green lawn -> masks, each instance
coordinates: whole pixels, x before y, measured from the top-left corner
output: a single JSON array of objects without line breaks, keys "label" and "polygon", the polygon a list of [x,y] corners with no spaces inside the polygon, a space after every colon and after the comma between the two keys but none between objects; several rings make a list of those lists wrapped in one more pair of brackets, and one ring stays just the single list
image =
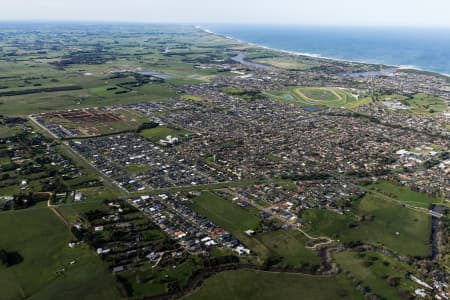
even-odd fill
[{"label": "green lawn", "polygon": [[402,205],[375,195],[370,194],[365,196],[362,200],[355,205],[355,215],[340,215],[330,211],[315,209],[307,210],[302,216],[308,226],[311,233],[319,235],[325,235],[344,242],[357,241],[362,241],[367,243],[383,245],[392,250],[402,255],[419,256],[427,256],[431,255],[431,246],[430,242],[431,226],[431,218],[428,214],[403,207]]},{"label": "green lawn", "polygon": [[[356,252],[342,252],[333,254],[333,259],[342,270],[350,272],[354,277],[363,282],[363,285],[369,287],[373,293],[377,294],[387,299],[402,299],[397,292],[401,289],[410,293],[414,291],[414,285],[412,281],[406,278],[407,273],[413,271],[411,267],[407,264],[398,262],[388,257],[378,253],[372,252],[354,253]],[[388,278],[393,278],[397,277],[399,281],[399,285],[394,287],[388,284]]]},{"label": "green lawn", "polygon": [[132,165],[128,165],[125,167],[128,172],[133,173],[138,173],[143,172],[149,169],[150,167],[151,166],[136,164],[130,164]]},{"label": "green lawn", "polygon": [[292,299],[312,299],[316,300],[335,299],[362,299],[362,296],[354,289],[349,281],[342,276],[334,277],[317,277],[298,274],[276,273],[272,273],[250,270],[240,270],[236,271],[229,271],[220,273],[206,280],[205,284],[185,299],[192,300],[201,300],[205,299],[226,300],[232,299],[237,300],[248,300],[281,299],[285,300]]},{"label": "green lawn", "polygon": [[165,138],[170,135],[174,137],[191,133],[189,131],[182,129],[178,129],[170,128],[166,126],[160,126],[153,128],[149,129],[145,129],[139,133],[141,134],[140,135],[154,142],[156,142],[160,140]]},{"label": "green lawn", "polygon": [[[50,210],[45,208],[39,208],[26,211],[5,212],[0,214],[0,229],[3,233],[0,237],[0,246],[8,252],[15,252],[22,257],[23,261],[4,269],[0,269],[0,286],[2,293],[2,299],[54,299],[64,295],[64,299],[118,299],[119,295],[115,287],[115,282],[111,274],[103,263],[96,256],[93,251],[83,246],[72,249],[67,246],[68,242],[74,239],[72,234]],[[58,276],[55,272],[63,268],[67,271],[62,275]],[[71,266],[70,261],[77,261]]]}]

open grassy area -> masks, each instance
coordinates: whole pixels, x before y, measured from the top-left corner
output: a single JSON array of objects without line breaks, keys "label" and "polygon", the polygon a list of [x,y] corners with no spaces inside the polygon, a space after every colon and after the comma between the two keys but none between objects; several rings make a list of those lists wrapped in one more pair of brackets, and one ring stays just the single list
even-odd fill
[{"label": "open grassy area", "polygon": [[144,130],[140,132],[140,135],[154,142],[156,142],[162,139],[164,139],[169,135],[173,137],[189,134],[190,132],[186,130],[182,129],[178,129],[172,128],[165,126],[159,126],[154,128],[148,129],[144,129]]},{"label": "open grassy area", "polygon": [[423,93],[418,93],[411,96],[400,95],[398,94],[385,95],[377,96],[378,99],[384,101],[396,101],[410,107],[410,109],[406,111],[408,112],[419,114],[424,114],[437,113],[442,112],[447,110],[448,106],[445,100],[439,97],[434,96]]},{"label": "open grassy area", "polygon": [[283,92],[277,92],[266,94],[270,97],[281,101],[293,103],[303,106],[310,106],[319,108],[322,107],[345,107],[357,102],[359,106],[368,102],[366,101],[360,101],[349,91],[351,90],[327,87],[292,87]]},{"label": "open grassy area", "polygon": [[280,230],[258,234],[251,237],[244,233],[245,230],[259,228],[261,220],[256,216],[257,210],[253,208],[242,208],[231,202],[230,200],[224,199],[211,192],[204,192],[202,195],[195,198],[192,207],[195,211],[211,220],[216,224],[220,226],[234,235],[259,256],[262,261],[271,255],[281,257],[282,259],[279,265],[288,266],[297,266],[304,264],[318,265],[320,263],[318,255],[305,247],[306,238],[300,232],[291,230]]},{"label": "open grassy area", "polygon": [[17,133],[17,130],[14,129],[6,126],[4,126],[0,124],[0,138],[7,138],[12,136],[16,134],[14,133]]},{"label": "open grassy area", "polygon": [[257,253],[263,261],[270,253],[269,249],[261,243],[258,239],[249,236],[243,231],[250,229],[255,229],[259,227],[261,220],[256,215],[256,209],[250,208],[242,208],[233,203],[229,200],[222,198],[211,192],[204,192],[199,197],[194,198],[194,202],[191,207],[196,212],[212,221],[217,225],[225,229],[242,242],[253,251]]},{"label": "open grassy area", "polygon": [[185,299],[192,300],[214,299],[218,300],[222,299],[226,300],[231,299],[239,300],[288,299],[313,299],[317,300],[334,299],[362,299],[362,296],[352,287],[350,282],[342,276],[334,277],[317,277],[298,274],[272,273],[250,270],[239,270],[220,273],[206,280],[203,286]]},{"label": "open grassy area", "polygon": [[320,261],[319,257],[316,252],[315,252],[304,247],[307,239],[301,232],[292,230],[276,230],[278,231],[269,232],[255,235],[255,238],[259,240],[266,247],[267,247],[272,256],[273,255],[279,256],[283,259],[280,265],[287,266],[297,266],[302,264],[319,265]]},{"label": "open grassy area", "polygon": [[429,208],[430,205],[434,203],[439,203],[443,201],[441,200],[423,193],[413,191],[409,188],[405,186],[400,186],[387,181],[380,181],[367,187],[370,189],[383,194],[389,197],[402,202],[406,204],[418,207]]},{"label": "open grassy area", "polygon": [[229,228],[238,231],[244,231],[250,229],[255,229],[259,226],[260,220],[255,214],[255,211],[239,207],[230,201],[222,198],[211,192],[203,192],[200,196],[196,197],[192,206],[194,210],[216,222],[216,224],[226,229]]},{"label": "open grassy area", "polygon": [[302,215],[302,219],[307,223],[310,232],[319,235],[325,235],[344,242],[359,241],[374,244],[382,245],[402,255],[419,256],[427,256],[431,255],[431,246],[430,242],[431,226],[431,217],[427,214],[423,212],[417,211],[404,207],[400,204],[372,194],[368,194],[354,206],[355,214],[341,215],[330,211],[315,209],[305,211]]},{"label": "open grassy area", "polygon": [[412,99],[407,99],[407,104],[411,106],[413,112],[418,113],[429,113],[442,112],[447,109],[447,105],[445,100],[441,98],[429,95],[422,93],[416,93]]},{"label": "open grassy area", "polygon": [[[66,244],[73,239],[72,234],[54,214],[48,208],[41,208],[24,211],[6,212],[0,214],[0,229],[4,234],[0,235],[0,247],[9,253],[15,253],[17,263],[7,268],[0,269],[0,288],[2,292],[1,299],[53,299],[64,294],[64,299],[116,299],[120,297],[115,287],[115,282],[111,274],[99,259],[95,256],[94,252],[85,246],[80,246],[72,249]],[[57,275],[56,271],[65,269],[62,275]],[[69,263],[75,261],[73,265]]]},{"label": "open grassy area", "polygon": [[386,299],[404,299],[398,294],[399,290],[403,290],[411,293],[416,288],[412,281],[406,278],[407,273],[413,271],[411,267],[407,264],[398,262],[388,257],[378,253],[372,252],[354,253],[356,252],[342,252],[333,254],[333,259],[342,270],[346,272],[350,272],[355,278],[362,281],[364,286],[369,287],[373,293],[381,296]]},{"label": "open grassy area", "polygon": [[[145,295],[147,297],[161,294],[167,292],[170,286],[175,284],[180,287],[186,286],[193,273],[199,268],[199,264],[193,259],[188,259],[188,260],[180,264],[173,268],[155,268],[145,267],[134,272],[130,272],[121,274],[121,277],[125,279],[128,284],[131,291],[131,296],[136,297]],[[136,278],[140,278],[140,283],[137,282]]]}]

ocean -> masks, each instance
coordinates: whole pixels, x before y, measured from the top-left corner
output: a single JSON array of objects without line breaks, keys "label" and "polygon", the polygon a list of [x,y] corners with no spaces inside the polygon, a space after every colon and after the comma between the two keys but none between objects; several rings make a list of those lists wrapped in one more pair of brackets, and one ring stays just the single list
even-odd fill
[{"label": "ocean", "polygon": [[342,27],[323,27],[284,25],[250,25],[209,24],[201,26],[215,33],[247,42],[271,48],[293,52],[312,56],[360,62],[391,65],[400,67],[417,69],[436,72],[450,76],[450,28],[442,29],[394,28],[364,28]]}]

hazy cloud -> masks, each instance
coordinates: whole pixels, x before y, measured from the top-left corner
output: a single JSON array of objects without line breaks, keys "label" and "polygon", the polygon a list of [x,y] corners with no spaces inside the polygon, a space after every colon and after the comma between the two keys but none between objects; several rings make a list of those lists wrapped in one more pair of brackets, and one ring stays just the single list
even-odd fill
[{"label": "hazy cloud", "polygon": [[441,26],[450,27],[450,1],[446,0],[305,0],[126,0],[122,1],[112,0],[18,0],[10,1],[0,0],[0,20],[87,20],[110,21],[163,22],[202,23],[224,22],[229,23],[275,23],[356,25],[407,26]]}]

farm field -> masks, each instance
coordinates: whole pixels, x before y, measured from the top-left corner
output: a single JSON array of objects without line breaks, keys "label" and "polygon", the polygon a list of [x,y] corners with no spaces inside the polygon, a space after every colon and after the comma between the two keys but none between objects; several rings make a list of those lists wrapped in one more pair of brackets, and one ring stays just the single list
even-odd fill
[{"label": "farm field", "polygon": [[87,108],[85,109],[81,109],[40,114],[33,117],[45,122],[47,127],[52,126],[52,127],[56,126],[63,129],[68,137],[74,138],[79,137],[88,137],[104,135],[125,131],[136,130],[141,123],[146,119],[138,113],[126,109],[118,108],[101,108],[91,109]]},{"label": "farm field", "polygon": [[326,210],[311,209],[302,214],[302,218],[308,225],[309,231],[314,234],[325,235],[343,242],[351,242],[360,241],[377,245],[382,245],[402,255],[417,256],[427,256],[431,255],[431,246],[430,242],[431,226],[431,217],[426,213],[406,208],[396,202],[387,200],[383,197],[372,194],[368,194],[361,200],[355,204],[355,210],[354,214],[342,215]]},{"label": "farm field", "polygon": [[[0,231],[10,233],[0,235],[1,248],[15,256],[15,261],[12,266],[0,269],[0,285],[2,292],[2,299],[9,300],[28,298],[33,299],[50,299],[63,294],[65,299],[120,299],[114,280],[109,271],[95,255],[93,251],[84,246],[77,247],[72,249],[67,246],[68,242],[74,239],[68,228],[56,217],[50,209],[40,208],[26,211],[6,212],[0,214]],[[58,270],[66,270],[58,276]],[[75,261],[73,265],[69,263]],[[85,292],[89,290],[89,295]]]},{"label": "farm field", "polygon": [[250,270],[239,270],[220,273],[206,280],[204,285],[184,299],[191,300],[198,300],[215,299],[219,300],[238,299],[258,300],[263,299],[315,299],[320,300],[343,299],[362,299],[362,296],[353,288],[351,283],[342,276],[332,277],[323,277],[309,276],[300,274],[272,273]]}]

